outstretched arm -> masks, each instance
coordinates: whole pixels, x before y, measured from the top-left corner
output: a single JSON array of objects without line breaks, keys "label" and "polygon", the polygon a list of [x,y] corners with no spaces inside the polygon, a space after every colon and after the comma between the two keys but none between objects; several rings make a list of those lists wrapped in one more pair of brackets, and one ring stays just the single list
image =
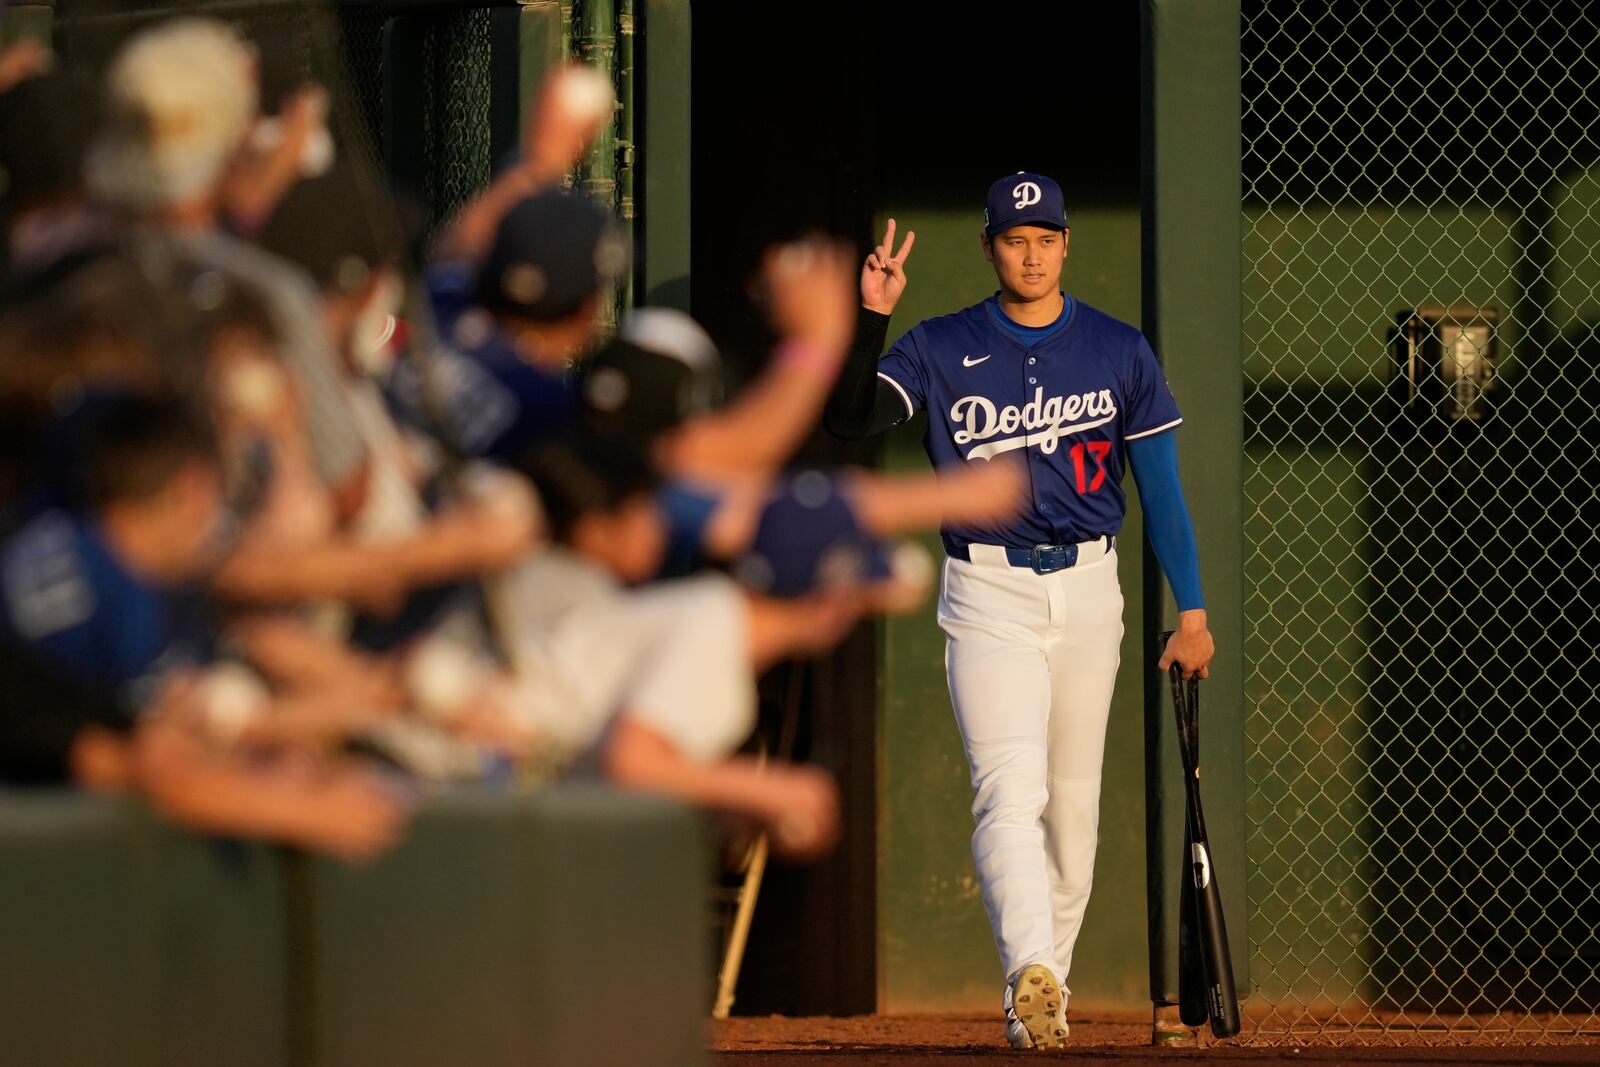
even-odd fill
[{"label": "outstretched arm", "polygon": [[769,477],[787,461],[814,429],[850,340],[853,296],[850,284],[851,252],[829,241],[811,240],[776,247],[765,256],[763,275],[772,325],[781,340],[766,371],[727,406],[691,419],[667,436],[662,446],[664,465],[677,476],[713,480],[729,476]]},{"label": "outstretched arm", "polygon": [[560,68],[545,81],[532,114],[532,121],[524,136],[525,158],[499,175],[481,195],[460,210],[438,243],[436,258],[477,262],[488,253],[501,220],[517,203],[540,190],[559,183],[583,155],[603,124],[613,118],[615,98],[607,80],[598,71],[578,63]]},{"label": "outstretched arm", "polygon": [[687,760],[660,735],[622,715],[609,732],[601,758],[607,779],[624,788],[665,796],[701,808],[756,819],[772,833],[776,850],[798,860],[823,856],[832,846],[838,835],[838,797],[832,778],[825,771],[805,765],[759,762],[751,757],[736,757],[717,763],[698,763]]}]

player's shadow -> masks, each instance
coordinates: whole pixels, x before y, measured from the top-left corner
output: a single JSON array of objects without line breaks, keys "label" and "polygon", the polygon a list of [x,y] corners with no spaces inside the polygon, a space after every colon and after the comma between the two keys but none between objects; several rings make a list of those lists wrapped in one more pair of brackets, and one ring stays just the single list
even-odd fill
[{"label": "player's shadow", "polygon": [[1600,729],[1593,689],[1600,668],[1600,333],[1586,322],[1551,340],[1524,338],[1516,372],[1501,383],[1490,414],[1475,423],[1407,410],[1391,392],[1379,414],[1384,436],[1368,462],[1369,545],[1366,776],[1371,912],[1366,943],[1373,1002],[1383,1007],[1447,1016],[1455,1012],[1590,1010],[1600,999],[1600,862],[1595,847],[1600,838]]}]

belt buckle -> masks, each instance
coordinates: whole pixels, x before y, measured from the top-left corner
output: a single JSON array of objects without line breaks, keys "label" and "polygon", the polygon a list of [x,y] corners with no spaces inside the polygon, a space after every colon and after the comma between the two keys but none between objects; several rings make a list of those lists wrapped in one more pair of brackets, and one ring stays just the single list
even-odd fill
[{"label": "belt buckle", "polygon": [[1039,544],[1032,549],[1030,564],[1035,573],[1042,575],[1069,568],[1076,563],[1078,548],[1077,544],[1059,545]]}]

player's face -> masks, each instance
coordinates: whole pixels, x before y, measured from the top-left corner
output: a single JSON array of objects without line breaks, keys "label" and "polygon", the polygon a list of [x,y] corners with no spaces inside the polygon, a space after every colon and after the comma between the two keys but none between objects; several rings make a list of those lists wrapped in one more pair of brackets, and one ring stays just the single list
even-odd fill
[{"label": "player's face", "polygon": [[1016,301],[1030,302],[1054,296],[1060,289],[1060,280],[1067,251],[1069,232],[1029,225],[1017,226],[984,240],[985,257],[993,264],[1003,293]]}]

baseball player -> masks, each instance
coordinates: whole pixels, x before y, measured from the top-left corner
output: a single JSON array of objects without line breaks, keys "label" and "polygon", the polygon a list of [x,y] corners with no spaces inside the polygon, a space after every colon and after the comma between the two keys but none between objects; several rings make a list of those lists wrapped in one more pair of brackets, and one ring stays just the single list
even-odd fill
[{"label": "baseball player", "polygon": [[1198,575],[1197,547],[1178,479],[1175,434],[1182,419],[1151,348],[1138,330],[1064,294],[1059,285],[1070,236],[1061,188],[1047,176],[1025,172],[996,181],[989,190],[981,246],[998,279],[999,292],[977,305],[915,325],[879,360],[890,316],[906,285],[904,265],[915,240],[910,232],[897,252],[894,220],[863,267],[858,335],[827,410],[826,425],[836,436],[859,439],[928,411],[925,448],[936,468],[1018,457],[1029,473],[1031,507],[1006,522],[944,525],[944,578],[937,618],[947,638],[947,680],[975,791],[973,855],[1006,981],[1002,1002],[1008,1038],[1018,1048],[1060,1048],[1067,1040],[1065,983],[1092,882],[1104,741],[1123,628],[1115,549],[1127,503],[1121,475],[1133,468],[1150,538],[1177,601],[1181,621],[1160,662],[1205,677],[1213,652]]}]

